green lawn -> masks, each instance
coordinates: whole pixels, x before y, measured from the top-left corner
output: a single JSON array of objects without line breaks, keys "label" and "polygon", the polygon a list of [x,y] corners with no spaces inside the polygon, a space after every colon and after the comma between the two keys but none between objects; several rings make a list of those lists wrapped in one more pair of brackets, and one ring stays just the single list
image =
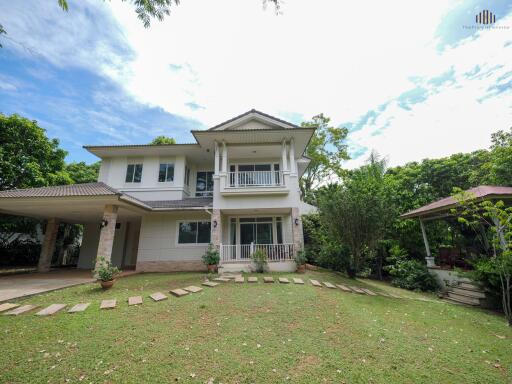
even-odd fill
[{"label": "green lawn", "polygon": [[[143,274],[120,279],[110,292],[102,292],[92,283],[25,299],[26,303],[37,304],[93,302],[86,312],[72,315],[63,312],[43,319],[31,314],[16,317],[0,316],[1,343],[0,366],[0,383],[62,383],[66,382],[107,383],[206,383],[212,377],[215,383],[462,383],[504,383],[512,381],[512,330],[507,327],[503,317],[486,311],[447,304],[432,296],[416,294],[369,281],[355,284],[399,294],[409,299],[364,296],[309,285],[247,284],[224,283],[216,288],[205,288],[203,292],[156,303],[147,298],[150,293],[200,283],[204,274]],[[354,283],[334,273],[312,271],[300,277],[334,282]],[[116,297],[119,306],[111,311],[99,310],[99,301]],[[144,305],[136,307],[127,307],[127,296],[144,295]]]}]

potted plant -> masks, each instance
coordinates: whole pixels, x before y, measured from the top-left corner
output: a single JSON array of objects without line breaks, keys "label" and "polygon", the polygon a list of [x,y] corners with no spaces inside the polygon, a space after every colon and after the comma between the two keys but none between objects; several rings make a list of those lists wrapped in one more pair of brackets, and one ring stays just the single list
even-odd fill
[{"label": "potted plant", "polygon": [[208,248],[205,253],[204,255],[203,253],[202,259],[203,263],[207,266],[208,270],[208,272],[212,273],[215,272],[220,261],[220,256],[218,250],[212,245],[214,244],[209,244]]},{"label": "potted plant", "polygon": [[101,256],[97,267],[94,272],[94,277],[100,282],[101,286],[104,290],[110,289],[113,285],[115,281],[115,277],[120,273],[119,269],[111,264],[111,262],[106,260],[105,257]]},{"label": "potted plant", "polygon": [[256,249],[252,255],[252,259],[256,266],[256,272],[259,273],[263,273],[265,270],[267,266],[268,256],[266,252],[263,249],[259,248],[257,249]]},{"label": "potted plant", "polygon": [[297,266],[297,272],[300,273],[305,273],[306,267],[306,255],[304,250],[302,249],[298,251],[294,258],[295,261]]}]

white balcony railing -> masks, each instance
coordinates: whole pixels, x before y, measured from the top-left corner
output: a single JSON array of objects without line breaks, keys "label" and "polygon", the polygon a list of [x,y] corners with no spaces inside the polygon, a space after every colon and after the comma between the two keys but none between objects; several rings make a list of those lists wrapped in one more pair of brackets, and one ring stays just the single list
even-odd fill
[{"label": "white balcony railing", "polygon": [[256,244],[253,243],[249,244],[242,244],[230,245],[220,244],[220,255],[221,263],[232,262],[250,262],[253,254],[257,249],[262,249],[267,255],[269,262],[273,262],[293,260],[294,256],[294,247],[292,243],[278,244]]},{"label": "white balcony railing", "polygon": [[255,187],[268,186],[283,186],[284,184],[283,174],[282,171],[241,171],[237,172],[228,172],[228,187],[235,188]]}]

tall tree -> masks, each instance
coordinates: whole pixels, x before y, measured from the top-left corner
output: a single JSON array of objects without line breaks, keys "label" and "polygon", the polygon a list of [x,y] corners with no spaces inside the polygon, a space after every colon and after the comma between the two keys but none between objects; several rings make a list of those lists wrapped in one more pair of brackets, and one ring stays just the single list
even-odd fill
[{"label": "tall tree", "polygon": [[73,184],[77,184],[88,183],[96,182],[98,178],[99,170],[101,163],[100,161],[93,163],[89,165],[82,161],[83,162],[74,162],[67,164],[65,168]]},{"label": "tall tree", "polygon": [[0,113],[0,190],[16,188],[36,187],[71,183],[72,181],[66,171],[64,159],[67,152],[59,148],[59,141],[55,139],[47,139],[45,130],[37,125],[37,121],[32,121],[15,114],[7,116]]},{"label": "tall tree", "polygon": [[311,191],[330,176],[341,176],[344,174],[341,161],[349,159],[347,151],[347,146],[345,142],[348,132],[348,128],[330,126],[330,119],[322,114],[314,116],[310,121],[302,122],[301,127],[310,127],[317,128],[306,150],[306,154],[310,159],[310,163],[306,171],[300,181],[300,187],[302,195],[308,200],[312,200]]},{"label": "tall tree", "polygon": [[157,145],[172,144],[176,144],[176,140],[174,138],[165,136],[158,136],[152,140],[149,144],[152,145]]}]

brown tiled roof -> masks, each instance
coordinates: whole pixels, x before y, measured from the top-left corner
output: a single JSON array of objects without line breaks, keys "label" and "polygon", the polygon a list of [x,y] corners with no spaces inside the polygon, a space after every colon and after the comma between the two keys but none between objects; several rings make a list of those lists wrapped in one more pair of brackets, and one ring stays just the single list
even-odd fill
[{"label": "brown tiled roof", "polygon": [[[512,187],[494,186],[487,186],[483,185],[468,190],[465,192],[472,194],[474,198],[483,200],[492,198],[493,197],[499,197],[512,198]],[[455,205],[457,201],[452,197],[447,197],[434,202],[401,215],[401,218],[410,218],[424,216],[430,213],[447,209]]]},{"label": "brown tiled roof", "polygon": [[241,114],[235,117],[216,125],[216,126],[210,128],[207,130],[214,130],[219,127],[232,122],[243,117],[252,113],[255,113],[260,115],[280,122],[297,128],[302,128],[294,124],[278,118],[262,112],[255,109],[251,109],[251,110]]},{"label": "brown tiled roof", "polygon": [[203,198],[188,198],[180,200],[175,200],[153,201],[144,201],[145,204],[149,206],[153,209],[170,209],[191,208],[212,207],[213,203],[213,198],[209,197],[205,197]]},{"label": "brown tiled roof", "polygon": [[20,198],[43,197],[59,197],[82,196],[102,196],[121,195],[121,192],[109,186],[102,182],[98,182],[94,183],[76,184],[23,189],[15,189],[0,191],[0,198]]}]

